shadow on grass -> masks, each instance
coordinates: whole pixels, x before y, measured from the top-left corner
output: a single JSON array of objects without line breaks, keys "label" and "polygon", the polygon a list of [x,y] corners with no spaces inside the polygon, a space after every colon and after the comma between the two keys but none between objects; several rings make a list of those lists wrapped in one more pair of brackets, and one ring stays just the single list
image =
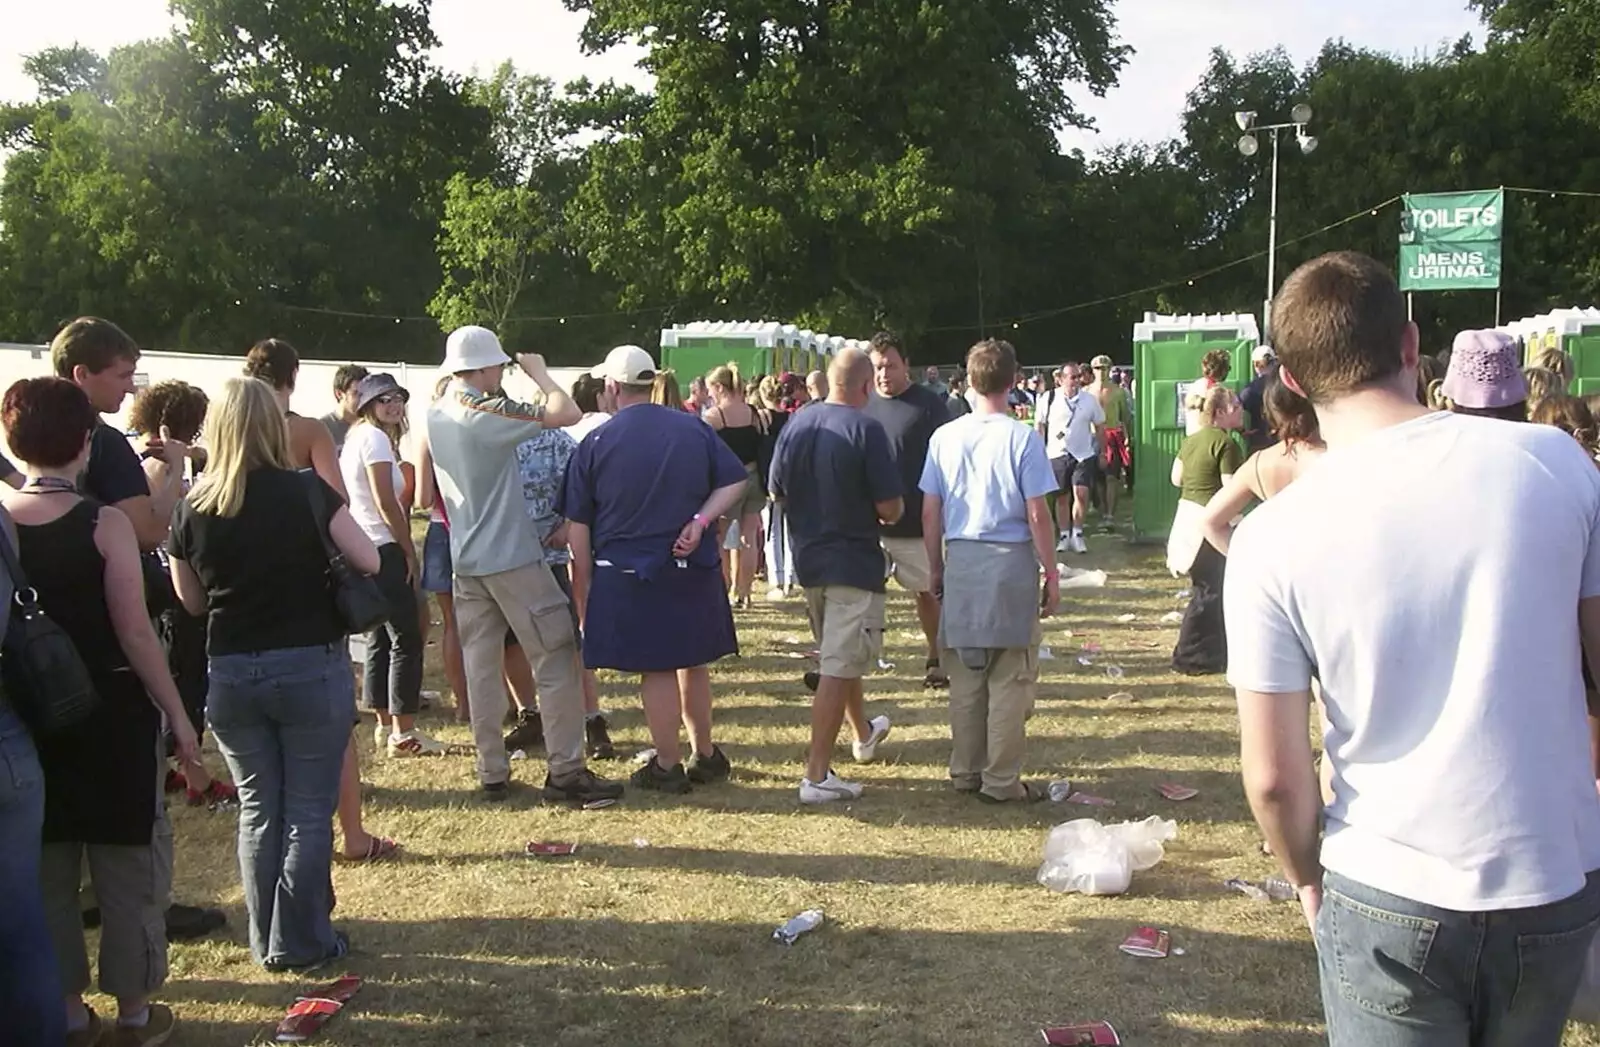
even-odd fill
[{"label": "shadow on grass", "polygon": [[[1274,941],[1167,926],[1187,955],[1156,962],[1126,957],[1115,949],[1138,915],[1066,919],[1055,931],[943,932],[852,926],[848,914],[788,948],[771,940],[772,926],[752,923],[628,922],[612,919],[448,919],[345,923],[356,949],[345,968],[365,975],[369,984],[322,1037],[327,1044],[551,1044],[562,1045],[813,1047],[828,1043],[867,1047],[961,1043],[996,1047],[1035,1041],[1039,1027],[1076,1020],[1109,1019],[1127,1042],[1180,1047],[1312,1047],[1318,1039],[1314,957],[1309,943]],[[219,1003],[235,997],[273,1009],[293,999],[290,986],[192,981],[170,985],[167,1000]],[[185,1044],[244,1044],[256,1029],[239,1023],[198,1022],[185,1026]],[[1272,992],[1240,991],[1249,985],[1272,985]]]}]

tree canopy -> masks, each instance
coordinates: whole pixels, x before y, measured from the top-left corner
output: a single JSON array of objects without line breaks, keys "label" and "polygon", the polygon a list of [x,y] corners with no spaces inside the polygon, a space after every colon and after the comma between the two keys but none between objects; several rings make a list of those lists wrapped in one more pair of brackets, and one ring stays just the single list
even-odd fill
[{"label": "tree canopy", "polygon": [[[1308,157],[1288,145],[1280,159],[1280,278],[1305,257],[1344,246],[1395,259],[1400,193],[1500,187],[1600,193],[1600,15],[1589,0],[1473,0],[1486,25],[1481,46],[1466,40],[1411,60],[1331,42],[1304,66],[1279,51],[1243,56],[1214,51],[1172,141],[1117,145],[1092,156],[1060,149],[1058,133],[1085,120],[1072,98],[1112,88],[1126,60],[1110,0],[886,0],[865,6],[829,0],[567,0],[586,17],[585,46],[642,45],[652,90],[583,81],[565,85],[510,65],[465,78],[437,67],[426,0],[176,0],[177,31],[100,55],[72,44],[27,57],[37,98],[0,104],[0,145],[12,151],[0,184],[0,340],[39,341],[82,311],[114,317],[147,345],[231,352],[268,333],[287,337],[311,355],[435,360],[446,328],[471,320],[562,360],[590,360],[616,341],[651,343],[661,325],[698,319],[775,319],[862,337],[881,325],[904,330],[922,360],[952,362],[981,334],[1004,334],[1036,363],[1121,350],[1142,311],[1258,312],[1265,292],[1269,155],[1240,156],[1235,110],[1281,119],[1296,102],[1311,104],[1320,148]],[[1503,317],[1600,299],[1600,197],[1514,192],[1508,202]],[[1491,293],[1418,295],[1417,312],[1431,346],[1494,317]]]}]

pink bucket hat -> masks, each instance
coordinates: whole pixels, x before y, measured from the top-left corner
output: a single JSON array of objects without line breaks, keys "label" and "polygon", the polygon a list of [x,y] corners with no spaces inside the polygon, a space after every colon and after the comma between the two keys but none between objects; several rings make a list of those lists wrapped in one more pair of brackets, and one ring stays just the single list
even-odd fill
[{"label": "pink bucket hat", "polygon": [[1457,406],[1475,409],[1493,409],[1524,402],[1527,398],[1527,384],[1519,362],[1516,343],[1507,335],[1493,330],[1461,331],[1455,338],[1447,371],[1440,391]]}]

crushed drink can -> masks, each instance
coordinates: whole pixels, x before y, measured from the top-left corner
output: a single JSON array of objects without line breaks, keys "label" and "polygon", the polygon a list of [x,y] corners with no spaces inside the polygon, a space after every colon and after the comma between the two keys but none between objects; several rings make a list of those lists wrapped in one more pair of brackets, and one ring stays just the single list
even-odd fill
[{"label": "crushed drink can", "polygon": [[773,938],[786,945],[792,945],[798,938],[822,925],[825,919],[824,912],[819,909],[809,909],[795,916],[774,931]]},{"label": "crushed drink can", "polygon": [[1297,898],[1298,893],[1294,886],[1281,878],[1274,877],[1264,880],[1261,887],[1272,901],[1287,901]]},{"label": "crushed drink can", "polygon": [[1061,803],[1074,793],[1073,783],[1069,780],[1058,780],[1049,783],[1048,790],[1049,797],[1052,802]]}]

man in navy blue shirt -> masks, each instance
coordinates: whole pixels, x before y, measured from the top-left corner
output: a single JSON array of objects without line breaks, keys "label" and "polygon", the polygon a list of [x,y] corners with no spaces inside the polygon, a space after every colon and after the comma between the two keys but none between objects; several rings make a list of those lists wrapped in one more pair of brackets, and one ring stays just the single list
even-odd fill
[{"label": "man in navy blue shirt", "polygon": [[933,432],[950,419],[945,396],[911,381],[909,363],[902,339],[887,330],[874,335],[868,348],[875,374],[875,392],[865,407],[866,414],[884,426],[900,476],[905,506],[900,520],[881,528],[881,541],[889,572],[902,589],[914,594],[919,622],[927,644],[924,687],[949,687],[949,677],[940,665],[939,631],[940,604],[932,589],[930,563],[923,539],[921,478]]},{"label": "man in navy blue shirt", "polygon": [[869,761],[891,726],[887,717],[865,718],[861,680],[879,658],[884,620],[885,564],[879,541],[880,524],[894,524],[903,514],[902,486],[883,426],[864,413],[874,373],[870,358],[858,349],[845,349],[834,358],[828,373],[828,400],[796,413],[784,427],[775,450],[768,482],[773,498],[784,503],[790,527],[797,576],[806,592],[808,611],[821,656],[813,708],[811,745],[806,774],[799,789],[802,803],[823,803],[860,797],[862,786],[839,779],[831,770],[831,754],[842,722],[847,716],[855,733],[854,754],[859,762]]},{"label": "man in navy blue shirt", "polygon": [[[617,410],[608,422],[585,435],[571,459],[556,512],[568,521],[574,598],[583,621],[583,655],[588,669],[606,668],[642,675],[643,704],[656,755],[630,779],[636,787],[679,794],[729,776],[730,762],[712,740],[709,663],[738,650],[731,610],[722,578],[715,522],[735,505],[749,480],[745,467],[711,427],[683,411],[649,403],[656,374],[655,362],[641,347],[624,346],[614,349],[592,375],[603,380]],[[681,759],[679,721],[689,728],[693,753],[686,769]]]}]

